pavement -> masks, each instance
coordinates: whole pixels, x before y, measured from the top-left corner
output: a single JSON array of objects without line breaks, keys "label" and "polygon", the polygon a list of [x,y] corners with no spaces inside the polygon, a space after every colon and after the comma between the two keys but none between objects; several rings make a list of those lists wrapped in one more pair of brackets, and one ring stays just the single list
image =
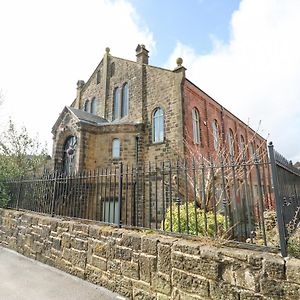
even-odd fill
[{"label": "pavement", "polygon": [[0,300],[75,300],[124,300],[127,299],[102,287],[94,285],[88,282],[36,261],[23,256],[13,251],[7,249],[0,246]]}]

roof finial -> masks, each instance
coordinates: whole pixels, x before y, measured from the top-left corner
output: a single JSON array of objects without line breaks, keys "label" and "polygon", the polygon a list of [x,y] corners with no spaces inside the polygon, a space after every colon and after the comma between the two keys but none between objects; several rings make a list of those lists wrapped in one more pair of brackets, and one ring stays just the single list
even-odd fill
[{"label": "roof finial", "polygon": [[110,50],[110,48],[108,47],[105,48],[106,54],[109,54]]},{"label": "roof finial", "polygon": [[180,57],[176,59],[177,66],[180,67],[182,66],[183,61],[184,60]]}]

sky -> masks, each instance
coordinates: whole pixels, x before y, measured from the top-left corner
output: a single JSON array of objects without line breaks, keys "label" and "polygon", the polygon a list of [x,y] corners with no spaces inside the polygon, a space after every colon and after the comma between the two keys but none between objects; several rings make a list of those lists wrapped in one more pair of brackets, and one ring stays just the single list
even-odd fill
[{"label": "sky", "polygon": [[87,80],[102,58],[106,47],[110,47],[112,55],[128,59],[135,60],[135,49],[138,43],[144,43],[150,52],[149,64],[174,69],[177,56],[183,58],[183,65],[187,68],[186,76],[208,94],[266,138],[274,143],[276,150],[295,162],[300,160],[300,17],[300,0],[294,0],[101,0],[25,0],[0,0],[0,88],[5,102],[0,106],[0,131],[5,129],[9,116],[20,126],[24,125],[32,135],[38,134],[39,140],[47,142],[50,154],[52,146],[51,129],[64,106],[72,103],[76,95],[76,81]]}]

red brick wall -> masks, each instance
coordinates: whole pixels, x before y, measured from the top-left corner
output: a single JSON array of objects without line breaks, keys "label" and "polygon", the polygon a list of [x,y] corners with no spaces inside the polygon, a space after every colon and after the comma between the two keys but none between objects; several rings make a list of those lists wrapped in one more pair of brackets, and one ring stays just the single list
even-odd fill
[{"label": "red brick wall", "polygon": [[[219,104],[189,81],[185,79],[183,91],[184,96],[183,103],[183,110],[185,148],[186,156],[201,154],[206,157],[216,155],[214,148],[212,129],[212,124],[215,119],[218,123],[220,136],[219,135],[220,146],[228,151],[228,135],[229,129],[232,129],[235,140],[234,148],[236,157],[240,156],[241,135],[243,135],[246,145],[253,139],[254,149],[256,149],[258,145],[262,145],[260,150],[266,153],[266,140],[257,134],[244,123]],[[199,110],[200,120],[201,142],[198,146],[193,143],[192,112],[193,107],[195,107]],[[249,159],[249,151],[247,146],[246,149],[246,155]]]}]

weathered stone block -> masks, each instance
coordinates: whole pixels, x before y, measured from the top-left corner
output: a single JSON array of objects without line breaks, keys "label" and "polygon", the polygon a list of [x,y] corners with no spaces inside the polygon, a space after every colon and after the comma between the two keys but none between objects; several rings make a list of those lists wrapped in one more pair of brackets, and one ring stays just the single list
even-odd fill
[{"label": "weathered stone block", "polygon": [[112,260],[114,261],[107,261],[107,270],[109,273],[113,273],[116,274],[121,275],[121,261],[117,260]]},{"label": "weathered stone block", "polygon": [[151,284],[156,292],[159,292],[166,295],[170,295],[172,287],[171,286],[171,276],[167,275],[163,273],[158,272],[153,274],[152,275],[152,280]]},{"label": "weathered stone block", "polygon": [[88,247],[88,245],[87,241],[79,238],[72,238],[70,242],[71,243],[71,247],[79,250],[84,250],[86,251]]},{"label": "weathered stone block", "polygon": [[132,257],[132,249],[120,246],[115,246],[115,258],[117,259],[130,261]]},{"label": "weathered stone block", "polygon": [[186,292],[191,293],[195,293],[200,296],[207,297],[209,296],[209,281],[203,277],[198,275],[191,274],[177,269],[173,269],[172,274],[172,279],[173,287],[175,287]]},{"label": "weathered stone block", "polygon": [[107,260],[104,258],[94,255],[91,258],[90,264],[104,271],[108,270],[107,269]]},{"label": "weathered stone block", "polygon": [[293,282],[299,284],[300,284],[300,259],[293,258],[289,258],[286,262],[286,269],[287,279],[289,282]]},{"label": "weathered stone block", "polygon": [[268,255],[263,261],[263,272],[267,274],[271,279],[285,279],[285,263],[283,259],[274,255],[275,256]]},{"label": "weathered stone block", "polygon": [[134,262],[122,261],[121,264],[121,271],[122,275],[127,276],[125,277],[131,278],[137,280],[139,280],[139,264]]},{"label": "weathered stone block", "polygon": [[171,245],[163,244],[158,243],[158,271],[169,274],[171,273]]},{"label": "weathered stone block", "polygon": [[159,240],[157,236],[153,235],[147,235],[142,237],[141,245],[141,249],[143,253],[146,253],[152,255],[157,255],[157,245]]},{"label": "weathered stone block", "polygon": [[141,235],[135,233],[129,232],[131,233],[124,233],[121,240],[120,245],[123,246],[130,248],[136,251],[140,250],[141,248],[141,242],[142,238]]},{"label": "weathered stone block", "polygon": [[204,276],[210,279],[216,279],[220,276],[219,271],[219,267],[220,263],[199,256],[187,254],[184,254],[181,252],[172,251],[172,267],[175,268],[183,270]]},{"label": "weathered stone block", "polygon": [[154,272],[156,272],[156,266],[157,260],[156,256],[141,254],[139,258],[140,280],[150,283],[151,281],[151,274]]}]

